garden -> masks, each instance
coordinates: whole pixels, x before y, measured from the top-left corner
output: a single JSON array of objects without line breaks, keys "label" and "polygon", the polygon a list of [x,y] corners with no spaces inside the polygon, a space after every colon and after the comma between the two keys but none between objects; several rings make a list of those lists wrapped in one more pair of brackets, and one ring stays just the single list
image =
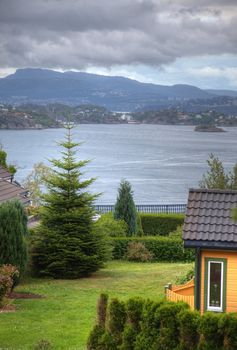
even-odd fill
[{"label": "garden", "polygon": [[[89,161],[77,161],[75,157],[77,143],[72,142],[71,125],[68,123],[66,139],[60,143],[62,158],[50,160],[53,166],[49,169],[39,167],[43,177],[34,176],[32,185],[36,196],[31,197],[40,201],[38,208],[33,207],[33,212],[39,217],[39,224],[31,230],[27,224],[27,218],[32,208],[27,209],[17,200],[5,202],[0,205],[0,342],[2,348],[21,349],[85,349],[90,331],[96,320],[96,306],[98,297],[102,292],[124,300],[137,296],[159,300],[164,299],[164,285],[168,282],[175,282],[179,274],[182,278],[184,273],[189,271],[194,257],[193,251],[184,251],[181,236],[181,228],[185,215],[153,214],[145,214],[137,212],[130,183],[125,180],[121,180],[114,212],[103,215],[97,220],[93,220],[94,214],[93,204],[99,195],[87,192],[88,187],[95,179],[82,179],[82,169]],[[40,193],[41,182],[47,189],[47,193]]]},{"label": "garden", "polygon": [[21,349],[63,349],[67,350],[74,349],[82,350],[86,349],[87,338],[96,320],[96,306],[100,293],[107,293],[111,298],[115,297],[124,300],[137,296],[151,299],[155,301],[160,300],[164,297],[164,286],[167,282],[176,280],[177,276],[182,276],[193,265],[186,263],[139,263],[113,260],[107,263],[106,267],[95,273],[91,277],[73,280],[26,278],[16,287],[15,292],[31,293],[42,297],[38,299],[17,299],[8,301],[16,306],[16,312],[0,313],[0,343],[2,348],[8,348],[16,350]]}]

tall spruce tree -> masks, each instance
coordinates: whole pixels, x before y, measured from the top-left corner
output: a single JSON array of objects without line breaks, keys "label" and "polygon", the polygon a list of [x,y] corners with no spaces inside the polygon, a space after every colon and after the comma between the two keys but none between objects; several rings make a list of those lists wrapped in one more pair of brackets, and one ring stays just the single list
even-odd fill
[{"label": "tall spruce tree", "polygon": [[16,266],[21,274],[24,272],[27,261],[27,248],[26,244],[27,226],[27,217],[25,213],[24,209],[21,203],[17,201],[12,201],[6,202],[0,205],[0,264],[10,264]]},{"label": "tall spruce tree", "polygon": [[83,161],[76,161],[75,157],[76,149],[79,144],[72,141],[71,132],[72,127],[69,123],[66,127],[67,131],[66,140],[58,144],[62,147],[61,153],[63,157],[59,160],[53,159],[51,162],[53,167],[50,173],[44,181],[48,191],[43,197],[44,203],[41,213],[41,223],[37,230],[36,238],[33,244],[32,260],[35,271],[40,275],[47,275],[56,278],[78,278],[89,275],[101,267],[106,257],[107,247],[103,237],[93,231],[93,202],[97,196],[89,194],[86,190],[89,185],[94,181],[94,179],[82,180],[82,169],[88,162],[87,160]]},{"label": "tall spruce tree", "polygon": [[138,228],[138,216],[133,198],[133,193],[131,185],[128,181],[124,180],[122,180],[119,187],[118,192],[117,200],[115,205],[114,214],[114,218],[118,220],[123,220],[127,223],[128,229],[128,236],[132,236],[137,234]]}]

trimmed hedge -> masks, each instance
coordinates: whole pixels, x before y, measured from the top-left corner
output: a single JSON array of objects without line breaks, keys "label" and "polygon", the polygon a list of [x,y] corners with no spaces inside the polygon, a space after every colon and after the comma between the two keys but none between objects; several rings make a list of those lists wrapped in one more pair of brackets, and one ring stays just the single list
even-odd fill
[{"label": "trimmed hedge", "polygon": [[195,254],[193,249],[184,249],[182,240],[176,238],[153,236],[147,237],[117,237],[111,239],[113,248],[112,254],[114,259],[122,259],[126,258],[128,246],[129,242],[139,242],[144,244],[144,245],[153,256],[153,261],[174,262],[184,262],[193,261]]},{"label": "trimmed hedge", "polygon": [[159,235],[166,236],[171,232],[176,230],[178,226],[183,225],[184,219],[184,214],[167,214],[163,213],[159,214],[150,214],[142,213],[140,214],[143,231],[145,235]]},{"label": "trimmed hedge", "polygon": [[[163,300],[159,302],[137,298],[133,298],[124,303],[116,299],[112,299],[109,306],[109,310],[105,324],[105,329],[96,324],[89,337],[87,345],[87,350],[151,350],[155,349],[164,350],[237,350],[237,315],[233,313],[228,314],[207,312],[202,315],[196,311],[191,311],[188,305],[182,302],[175,303]],[[111,321],[113,326],[111,330]]]}]

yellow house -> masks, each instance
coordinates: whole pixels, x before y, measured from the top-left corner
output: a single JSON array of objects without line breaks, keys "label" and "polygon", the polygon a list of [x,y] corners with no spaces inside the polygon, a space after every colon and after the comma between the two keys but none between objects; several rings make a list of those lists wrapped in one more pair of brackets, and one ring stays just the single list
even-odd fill
[{"label": "yellow house", "polygon": [[237,223],[232,220],[232,210],[237,207],[237,191],[224,190],[190,189],[183,231],[184,248],[194,248],[196,253],[195,266],[195,276],[194,281],[190,281],[186,285],[170,287],[166,290],[168,299],[175,300],[184,300],[188,302],[191,307],[201,311],[228,312],[237,312]]}]

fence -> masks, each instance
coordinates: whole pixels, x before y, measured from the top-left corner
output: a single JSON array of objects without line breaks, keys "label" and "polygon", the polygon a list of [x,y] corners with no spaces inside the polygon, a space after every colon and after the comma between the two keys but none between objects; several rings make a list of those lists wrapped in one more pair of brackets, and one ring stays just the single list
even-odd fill
[{"label": "fence", "polygon": [[[169,213],[167,214],[174,213],[185,213],[186,209],[186,204],[154,204],[148,205],[150,204],[146,204],[142,205],[136,205],[136,207],[139,212],[148,213]],[[102,214],[115,211],[114,210],[114,205],[95,205],[95,211]]]},{"label": "fence", "polygon": [[174,302],[183,301],[190,305],[190,307],[193,311],[194,309],[194,296],[192,295],[181,295],[176,293],[171,290],[167,289],[166,292],[166,296],[167,300],[173,301]]}]

